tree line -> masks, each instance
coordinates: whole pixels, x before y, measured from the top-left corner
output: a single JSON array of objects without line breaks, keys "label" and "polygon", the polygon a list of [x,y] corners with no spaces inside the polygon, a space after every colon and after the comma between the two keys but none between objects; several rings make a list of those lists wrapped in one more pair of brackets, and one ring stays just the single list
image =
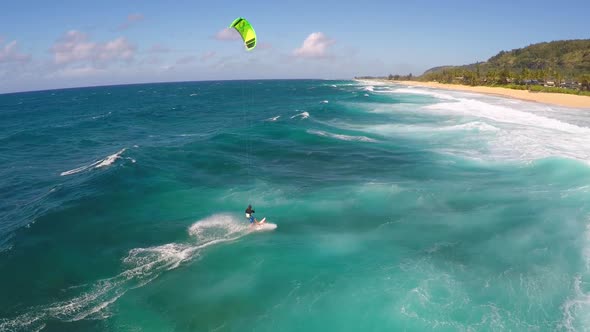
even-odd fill
[{"label": "tree line", "polygon": [[533,70],[526,68],[516,72],[506,69],[499,70],[491,69],[484,71],[476,63],[475,70],[463,68],[447,68],[435,71],[428,72],[418,77],[413,77],[412,74],[406,75],[397,75],[389,74],[388,80],[410,80],[415,79],[421,81],[436,81],[442,83],[451,83],[475,86],[532,85],[542,85],[552,81],[556,87],[560,87],[585,91],[590,91],[590,74],[581,74],[574,77],[564,75],[559,72],[546,69]]}]

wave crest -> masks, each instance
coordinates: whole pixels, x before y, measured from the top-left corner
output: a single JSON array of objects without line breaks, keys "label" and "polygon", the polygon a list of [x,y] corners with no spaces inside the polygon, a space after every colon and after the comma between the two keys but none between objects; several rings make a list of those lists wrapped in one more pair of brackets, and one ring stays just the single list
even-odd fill
[{"label": "wave crest", "polygon": [[349,141],[370,142],[376,142],[376,140],[370,138],[365,136],[354,136],[339,134],[335,134],[323,131],[317,130],[308,130],[307,132],[314,135],[333,138],[344,141]]},{"label": "wave crest", "polygon": [[75,174],[86,170],[92,168],[99,168],[111,165],[118,159],[120,158],[122,154],[127,150],[124,147],[123,149],[114,154],[108,156],[100,160],[96,161],[91,164],[83,166],[70,170],[60,173],[61,176],[65,176]]}]

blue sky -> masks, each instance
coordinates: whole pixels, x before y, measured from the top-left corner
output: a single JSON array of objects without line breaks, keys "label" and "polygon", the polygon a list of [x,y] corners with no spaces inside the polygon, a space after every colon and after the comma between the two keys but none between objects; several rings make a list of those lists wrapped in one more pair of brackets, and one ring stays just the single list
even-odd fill
[{"label": "blue sky", "polygon": [[[193,80],[275,78],[350,78],[356,75],[385,75],[389,73],[418,74],[433,66],[470,63],[485,60],[499,51],[522,47],[537,42],[565,39],[590,38],[588,16],[590,1],[463,1],[456,0],[378,1],[324,1],[320,0],[280,1],[208,1],[203,0],[181,1],[49,1],[1,1],[0,38],[0,93],[7,92],[94,85]],[[246,17],[255,26],[259,44],[253,52],[246,52],[241,42],[222,30],[238,16]]]}]

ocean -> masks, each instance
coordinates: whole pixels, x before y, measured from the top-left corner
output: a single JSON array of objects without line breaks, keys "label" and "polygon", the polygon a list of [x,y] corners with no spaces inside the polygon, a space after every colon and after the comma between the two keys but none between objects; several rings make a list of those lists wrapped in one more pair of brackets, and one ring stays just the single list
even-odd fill
[{"label": "ocean", "polygon": [[[95,87],[0,95],[0,331],[580,331],[590,329],[590,115],[587,111],[460,92],[357,81],[301,80],[262,80],[170,83]],[[249,203],[257,210],[255,215],[279,226],[273,231],[259,232],[250,228],[243,212]]]}]

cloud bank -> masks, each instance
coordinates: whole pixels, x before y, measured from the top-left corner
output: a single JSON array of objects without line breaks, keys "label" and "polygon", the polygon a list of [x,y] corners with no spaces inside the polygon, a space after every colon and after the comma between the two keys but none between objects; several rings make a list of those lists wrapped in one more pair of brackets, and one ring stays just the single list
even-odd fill
[{"label": "cloud bank", "polygon": [[318,59],[330,57],[329,49],[335,42],[334,40],[329,38],[321,32],[314,32],[309,35],[304,41],[301,47],[294,50],[293,55],[297,57],[308,58],[316,58]]},{"label": "cloud bank", "polygon": [[126,38],[122,37],[109,41],[103,43],[91,41],[86,34],[76,30],[70,30],[63,36],[54,43],[50,50],[53,54],[55,64],[60,65],[65,65],[84,62],[91,63],[96,66],[105,66],[114,61],[129,61],[133,59],[136,51],[135,46],[128,42]]},{"label": "cloud bank", "polygon": [[[31,55],[18,52],[18,46],[16,40],[8,43],[0,48],[0,63],[23,63],[31,61]],[[0,39],[0,44],[4,41]]]},{"label": "cloud bank", "polygon": [[143,20],[144,18],[144,16],[143,15],[139,13],[135,13],[135,14],[129,14],[125,22],[120,25],[119,28],[120,30],[124,30],[129,28],[133,25]]},{"label": "cloud bank", "polygon": [[231,28],[224,28],[216,33],[214,37],[217,40],[227,41],[236,40],[241,40],[241,36],[239,34],[235,29]]}]

